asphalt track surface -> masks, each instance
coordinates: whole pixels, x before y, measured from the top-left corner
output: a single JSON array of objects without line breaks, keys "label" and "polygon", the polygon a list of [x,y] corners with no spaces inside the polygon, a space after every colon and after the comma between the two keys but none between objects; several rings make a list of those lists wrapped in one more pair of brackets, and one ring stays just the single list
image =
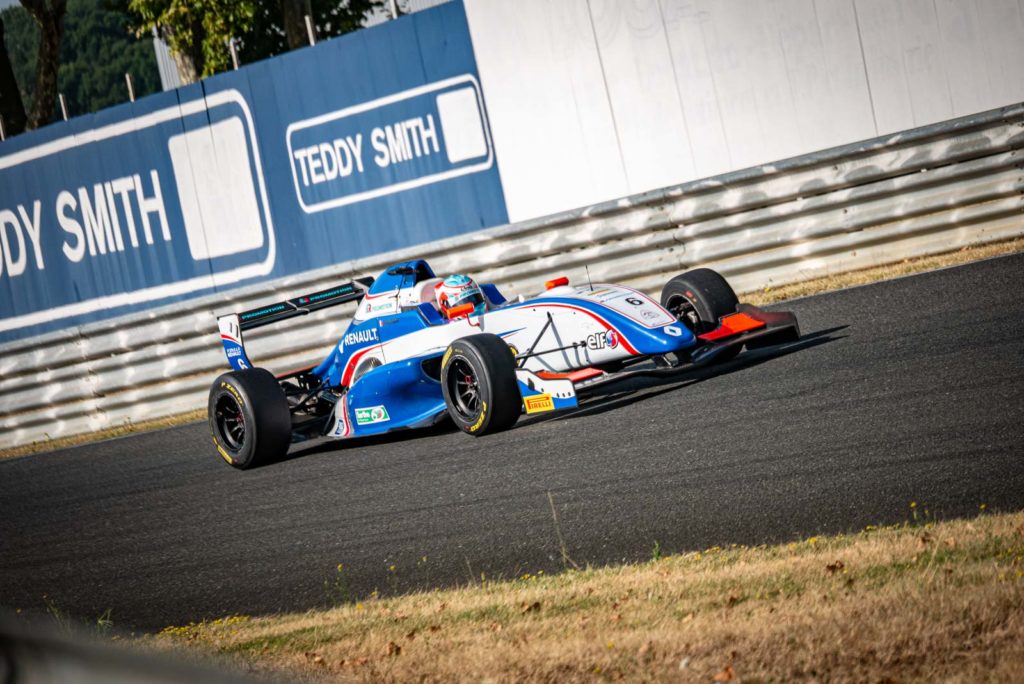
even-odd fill
[{"label": "asphalt track surface", "polygon": [[908,520],[911,500],[939,519],[976,515],[982,503],[995,510],[1024,509],[1024,254],[793,301],[805,336],[798,344],[746,354],[718,369],[667,380],[631,381],[569,415],[522,421],[510,432],[474,439],[450,428],[374,441],[341,442],[299,450],[283,462],[249,472],[234,471],[215,455],[204,423],[0,462],[0,606],[37,613],[48,603],[89,621],[109,610],[116,627],[147,630],[227,615],[300,610],[367,595],[472,581],[564,567],[548,495],[552,495],[568,554],[577,563],[595,565],[649,559],[656,540],[665,553],[729,544],[773,542]]}]

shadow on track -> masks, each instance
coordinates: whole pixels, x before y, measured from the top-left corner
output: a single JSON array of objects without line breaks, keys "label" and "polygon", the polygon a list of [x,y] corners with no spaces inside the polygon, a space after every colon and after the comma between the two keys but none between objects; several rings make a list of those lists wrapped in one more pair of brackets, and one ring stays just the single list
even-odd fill
[{"label": "shadow on track", "polygon": [[[520,429],[552,420],[570,420],[583,416],[601,414],[629,404],[655,397],[717,377],[744,370],[784,356],[841,339],[846,336],[834,335],[849,326],[843,325],[806,334],[795,342],[747,352],[728,362],[692,370],[681,369],[678,374],[665,377],[636,377],[623,380],[617,387],[587,399],[576,409],[520,420],[512,429]],[[374,446],[397,443],[457,432],[457,428],[447,419],[434,426],[418,429],[402,429],[382,435],[342,440],[322,439],[314,440],[291,451],[283,458],[262,467],[269,468],[309,455],[362,448],[370,444]]]},{"label": "shadow on track", "polygon": [[598,394],[587,400],[576,409],[518,421],[513,430],[553,420],[569,420],[583,416],[596,415],[617,409],[629,404],[642,401],[697,384],[709,379],[748,369],[793,353],[843,339],[846,335],[834,335],[849,326],[843,325],[803,335],[797,342],[749,351],[728,362],[692,370],[681,369],[678,373],[663,377],[637,377],[624,380],[614,389],[609,389],[606,393]]},{"label": "shadow on track", "polygon": [[444,419],[439,423],[431,427],[415,429],[401,429],[380,435],[360,437],[339,440],[335,439],[322,438],[308,442],[291,451],[284,458],[264,467],[281,464],[304,456],[327,452],[340,451],[356,448],[362,448],[368,445],[382,445],[399,443],[414,439],[421,439],[459,431],[450,420]]}]

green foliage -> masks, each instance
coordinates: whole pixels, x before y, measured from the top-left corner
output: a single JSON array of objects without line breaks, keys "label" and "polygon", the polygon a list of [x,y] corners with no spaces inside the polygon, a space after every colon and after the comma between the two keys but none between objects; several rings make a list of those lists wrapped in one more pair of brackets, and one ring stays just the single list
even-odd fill
[{"label": "green foliage", "polygon": [[[131,16],[135,30],[141,34],[156,28],[172,50],[191,64],[198,76],[207,76],[230,68],[230,54],[227,44],[232,37],[236,39],[241,63],[246,64],[286,52],[289,48],[286,35],[283,0],[117,0]],[[385,0],[310,0],[310,8],[318,39],[323,40],[361,28],[365,19],[377,9],[385,7]]]},{"label": "green foliage", "polygon": [[34,90],[37,53],[39,38],[39,28],[26,10],[19,6],[13,6],[0,11],[0,16],[5,26],[5,42],[14,75],[20,91],[26,112],[30,111],[32,102],[32,94]]},{"label": "green foliage", "polygon": [[227,47],[228,39],[242,35],[251,29],[257,4],[256,0],[128,0],[127,8],[133,18],[133,25],[140,34],[147,33],[156,28],[173,52],[189,59],[197,76],[207,76],[230,67],[230,54]]},{"label": "green foliage", "polygon": [[[113,8],[91,0],[69,0],[61,49],[61,64],[58,76],[58,90],[65,94],[71,116],[95,111],[129,100],[124,73],[132,73],[136,97],[160,91],[160,83],[152,42],[148,40],[135,38],[127,29],[127,16]],[[6,42],[15,76],[27,110],[33,100],[39,33],[39,28],[22,7],[11,7],[0,12],[6,28]]]},{"label": "green foliage", "polygon": [[[154,26],[171,47],[191,63],[200,77],[231,68],[227,40],[235,36],[243,65],[288,51],[281,0],[68,0],[57,90],[64,93],[71,116],[89,113],[129,100],[123,74],[132,74],[136,98],[161,90],[152,42],[149,38]],[[6,45],[26,110],[32,109],[40,28],[20,5],[0,10],[5,26]],[[359,29],[373,11],[386,9],[386,0],[311,0],[310,5],[319,41]]]},{"label": "green foliage", "polygon": [[[238,36],[238,48],[241,63],[247,64],[283,53],[289,50],[281,7],[279,2],[265,0],[256,2],[252,25],[249,31]],[[366,18],[379,8],[386,8],[385,0],[311,0],[312,17],[318,40],[326,40],[361,28]]]}]

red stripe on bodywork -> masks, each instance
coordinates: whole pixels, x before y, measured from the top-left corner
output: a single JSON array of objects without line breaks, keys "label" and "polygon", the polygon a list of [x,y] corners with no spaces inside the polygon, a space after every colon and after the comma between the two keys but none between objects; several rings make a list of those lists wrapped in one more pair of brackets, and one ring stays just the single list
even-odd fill
[{"label": "red stripe on bodywork", "polygon": [[718,328],[702,335],[698,335],[698,339],[705,341],[713,341],[742,333],[748,331],[765,327],[765,323],[754,318],[745,313],[735,313],[724,317],[720,320],[720,324]]},{"label": "red stripe on bodywork", "polygon": [[343,434],[339,437],[346,437],[350,435],[352,431],[347,412],[347,395],[343,395],[341,402],[341,416],[344,428]]},{"label": "red stripe on bodywork", "polygon": [[359,360],[368,352],[375,348],[374,346],[370,346],[356,352],[350,357],[342,376],[341,381],[341,386],[348,386],[349,382]]}]

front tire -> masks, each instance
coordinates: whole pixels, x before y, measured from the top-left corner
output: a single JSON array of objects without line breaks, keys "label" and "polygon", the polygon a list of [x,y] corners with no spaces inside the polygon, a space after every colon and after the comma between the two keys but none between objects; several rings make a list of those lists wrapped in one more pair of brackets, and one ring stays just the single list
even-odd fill
[{"label": "front tire", "polygon": [[[696,336],[718,328],[720,318],[736,311],[738,302],[735,292],[722,275],[710,269],[700,268],[678,275],[667,282],[662,291],[660,300],[663,307],[669,311]],[[725,361],[735,357],[741,349],[741,345],[721,351],[717,357],[717,361]]]},{"label": "front tire", "polygon": [[259,368],[225,373],[216,379],[210,389],[208,405],[208,415],[214,443],[218,453],[228,464],[240,469],[246,469],[275,461],[286,455],[291,440],[291,417],[286,397],[276,378],[267,370]]},{"label": "front tire", "polygon": [[441,383],[448,412],[454,423],[467,434],[478,436],[508,429],[517,421],[521,411],[521,400],[515,373],[515,359],[511,349],[501,338],[492,334],[482,333],[457,340],[450,345],[442,358]]}]

